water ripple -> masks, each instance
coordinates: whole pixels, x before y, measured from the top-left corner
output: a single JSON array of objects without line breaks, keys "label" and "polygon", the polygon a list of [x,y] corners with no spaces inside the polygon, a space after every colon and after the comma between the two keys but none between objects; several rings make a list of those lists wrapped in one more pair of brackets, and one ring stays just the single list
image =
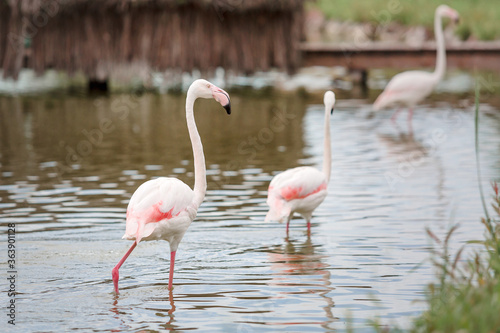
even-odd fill
[{"label": "water ripple", "polygon": [[[18,324],[27,331],[92,331],[189,330],[242,332],[273,329],[292,332],[345,330],[348,320],[354,328],[370,330],[367,320],[379,315],[383,321],[406,323],[423,309],[424,287],[434,276],[428,260],[429,243],[424,230],[430,226],[439,237],[444,235],[456,215],[462,225],[451,241],[451,251],[458,249],[467,240],[483,236],[478,219],[482,215],[475,172],[472,113],[457,109],[451,118],[448,106],[423,106],[414,114],[414,135],[389,123],[390,111],[367,117],[368,106],[359,101],[343,101],[332,116],[332,173],[327,198],[314,214],[311,234],[308,238],[305,221],[298,217],[291,220],[289,237],[285,236],[285,225],[273,222],[265,223],[267,186],[276,173],[297,165],[322,165],[323,107],[281,97],[274,101],[234,99],[235,107],[244,109],[228,118],[214,117],[210,109],[196,115],[207,159],[207,196],[178,250],[172,297],[168,292],[169,248],[167,241],[141,243],[120,270],[121,296],[113,296],[110,271],[132,244],[121,239],[125,228],[126,207],[132,194],[143,181],[161,176],[176,176],[190,186],[194,183],[192,152],[185,128],[185,114],[158,106],[183,105],[182,98],[146,95],[138,97],[142,110],[131,111],[127,119],[118,119],[109,107],[94,113],[94,102],[68,99],[64,109],[37,111],[37,122],[45,126],[32,126],[33,109],[17,115],[25,121],[19,129],[1,128],[7,133],[0,157],[0,172],[4,182],[0,187],[0,225],[15,223],[21,255],[18,262],[22,287],[17,297],[22,305]],[[482,160],[485,189],[491,177],[498,177],[499,118],[494,113],[481,124]],[[103,137],[103,144],[74,164],[66,165],[67,146],[58,151],[60,141],[74,149],[82,138],[75,134],[98,127],[101,117],[112,119],[116,129]],[[270,128],[269,120],[276,105],[290,113],[288,125],[273,134],[273,140],[254,147],[249,144],[263,128]],[[445,133],[439,143],[429,141],[434,130]],[[0,110],[15,125],[18,117]],[[26,138],[24,125],[34,131]],[[82,110],[71,103],[87,105]],[[55,110],[65,117],[53,117]]]}]

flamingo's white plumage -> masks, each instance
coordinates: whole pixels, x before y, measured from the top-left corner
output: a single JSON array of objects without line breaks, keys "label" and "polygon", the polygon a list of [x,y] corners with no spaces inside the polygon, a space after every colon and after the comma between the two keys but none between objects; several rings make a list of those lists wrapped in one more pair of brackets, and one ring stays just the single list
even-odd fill
[{"label": "flamingo's white plumage", "polygon": [[131,198],[127,209],[126,230],[123,239],[135,240],[130,249],[114,268],[112,274],[115,291],[118,295],[119,268],[141,240],[165,240],[169,242],[171,255],[168,287],[171,291],[174,268],[175,256],[178,246],[189,226],[196,216],[198,209],[204,198],[206,190],[206,168],[201,140],[195,123],[193,109],[194,103],[197,98],[213,98],[225,108],[230,115],[230,100],[227,93],[206,80],[195,80],[188,90],[186,100],[186,119],[193,150],[195,173],[195,183],[193,191],[188,185],[177,179],[169,177],[162,177],[143,183],[134,193]]},{"label": "flamingo's white plumage", "polygon": [[274,177],[269,185],[267,203],[270,208],[265,219],[267,221],[287,222],[286,230],[287,236],[289,229],[289,222],[295,212],[303,216],[307,223],[308,232],[310,232],[310,222],[313,212],[323,201],[327,194],[327,186],[330,177],[331,161],[330,126],[330,117],[334,110],[335,98],[335,94],[331,91],[327,91],[324,96],[325,113],[324,124],[324,141],[323,164],[323,170],[321,171],[313,167],[304,166],[290,169],[279,174]]},{"label": "flamingo's white plumage", "polygon": [[[378,97],[374,103],[373,107],[375,111],[388,107],[395,104],[401,104],[407,106],[409,110],[408,120],[411,121],[414,107],[431,93],[444,75],[446,67],[446,55],[444,39],[442,28],[442,17],[448,17],[457,22],[459,18],[458,12],[446,5],[439,5],[435,11],[434,28],[437,47],[437,55],[436,66],[434,72],[416,71],[408,71],[400,73],[394,76],[387,85],[384,90]],[[400,110],[400,108],[391,116],[394,122]]]}]

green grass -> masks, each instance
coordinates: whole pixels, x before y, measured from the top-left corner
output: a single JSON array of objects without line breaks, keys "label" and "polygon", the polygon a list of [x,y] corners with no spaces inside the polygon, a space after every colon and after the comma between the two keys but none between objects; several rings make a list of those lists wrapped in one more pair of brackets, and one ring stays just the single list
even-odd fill
[{"label": "green grass", "polygon": [[[317,0],[310,3],[308,7],[320,9],[329,18],[345,21],[368,22],[379,25],[383,25],[393,21],[412,26],[417,25],[423,25],[432,30],[435,8],[441,3],[433,0]],[[481,40],[500,39],[500,4],[494,0],[455,0],[445,2],[459,12],[461,16],[461,22],[457,27],[457,34],[464,40],[472,36]]]}]

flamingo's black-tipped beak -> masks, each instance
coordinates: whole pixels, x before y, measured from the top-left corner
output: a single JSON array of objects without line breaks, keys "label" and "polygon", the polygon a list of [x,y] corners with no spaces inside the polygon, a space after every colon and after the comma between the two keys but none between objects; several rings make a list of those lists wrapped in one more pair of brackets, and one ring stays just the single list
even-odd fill
[{"label": "flamingo's black-tipped beak", "polygon": [[224,106],[223,107],[226,111],[229,116],[231,113],[231,106],[229,102],[228,104],[227,104]]},{"label": "flamingo's black-tipped beak", "polygon": [[454,19],[454,23],[457,24],[461,23],[460,22],[460,17],[458,16]]},{"label": "flamingo's black-tipped beak", "polygon": [[230,98],[227,92],[215,86],[212,86],[213,98],[222,105],[225,110],[226,110],[227,114],[231,114]]},{"label": "flamingo's black-tipped beak", "polygon": [[334,108],[331,109],[331,114],[333,114],[334,110]]}]

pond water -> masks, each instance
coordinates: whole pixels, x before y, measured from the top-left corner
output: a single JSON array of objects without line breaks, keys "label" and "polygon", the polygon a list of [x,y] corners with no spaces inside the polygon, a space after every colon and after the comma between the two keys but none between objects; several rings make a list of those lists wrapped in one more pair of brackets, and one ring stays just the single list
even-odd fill
[{"label": "pond water", "polygon": [[[274,331],[301,332],[343,331],[352,326],[359,331],[372,331],[369,321],[378,317],[382,323],[406,326],[424,309],[424,286],[433,280],[434,270],[429,260],[430,244],[426,227],[442,238],[454,222],[461,225],[450,241],[453,253],[468,240],[481,238],[484,231],[478,219],[483,216],[476,173],[473,110],[469,103],[455,99],[422,105],[415,111],[412,134],[406,123],[406,113],[401,113],[396,127],[390,121],[391,110],[371,115],[369,100],[339,98],[332,120],[332,175],[326,200],[314,213],[310,238],[302,218],[293,218],[288,239],[283,224],[265,222],[267,185],[277,172],[300,165],[322,165],[323,116],[322,95],[305,98],[294,95],[251,96],[232,94],[233,115],[229,116],[213,101],[197,101],[195,114],[206,154],[208,194],[177,252],[173,293],[168,292],[169,246],[163,241],[140,243],[120,271],[121,294],[115,297],[110,272],[132,243],[120,239],[124,232],[126,204],[134,191],[143,181],[160,176],[176,176],[191,186],[194,182],[192,153],[185,123],[183,96],[145,94],[141,95],[0,97],[0,220],[5,254],[8,223],[16,223],[16,328],[24,332],[68,331],[75,329],[97,332],[187,330],[242,332]],[[500,174],[500,122],[498,108],[485,103],[481,107],[481,155],[483,186],[489,199],[489,181]],[[0,265],[4,277],[9,269],[4,259]],[[9,299],[3,292],[4,308]]]}]

